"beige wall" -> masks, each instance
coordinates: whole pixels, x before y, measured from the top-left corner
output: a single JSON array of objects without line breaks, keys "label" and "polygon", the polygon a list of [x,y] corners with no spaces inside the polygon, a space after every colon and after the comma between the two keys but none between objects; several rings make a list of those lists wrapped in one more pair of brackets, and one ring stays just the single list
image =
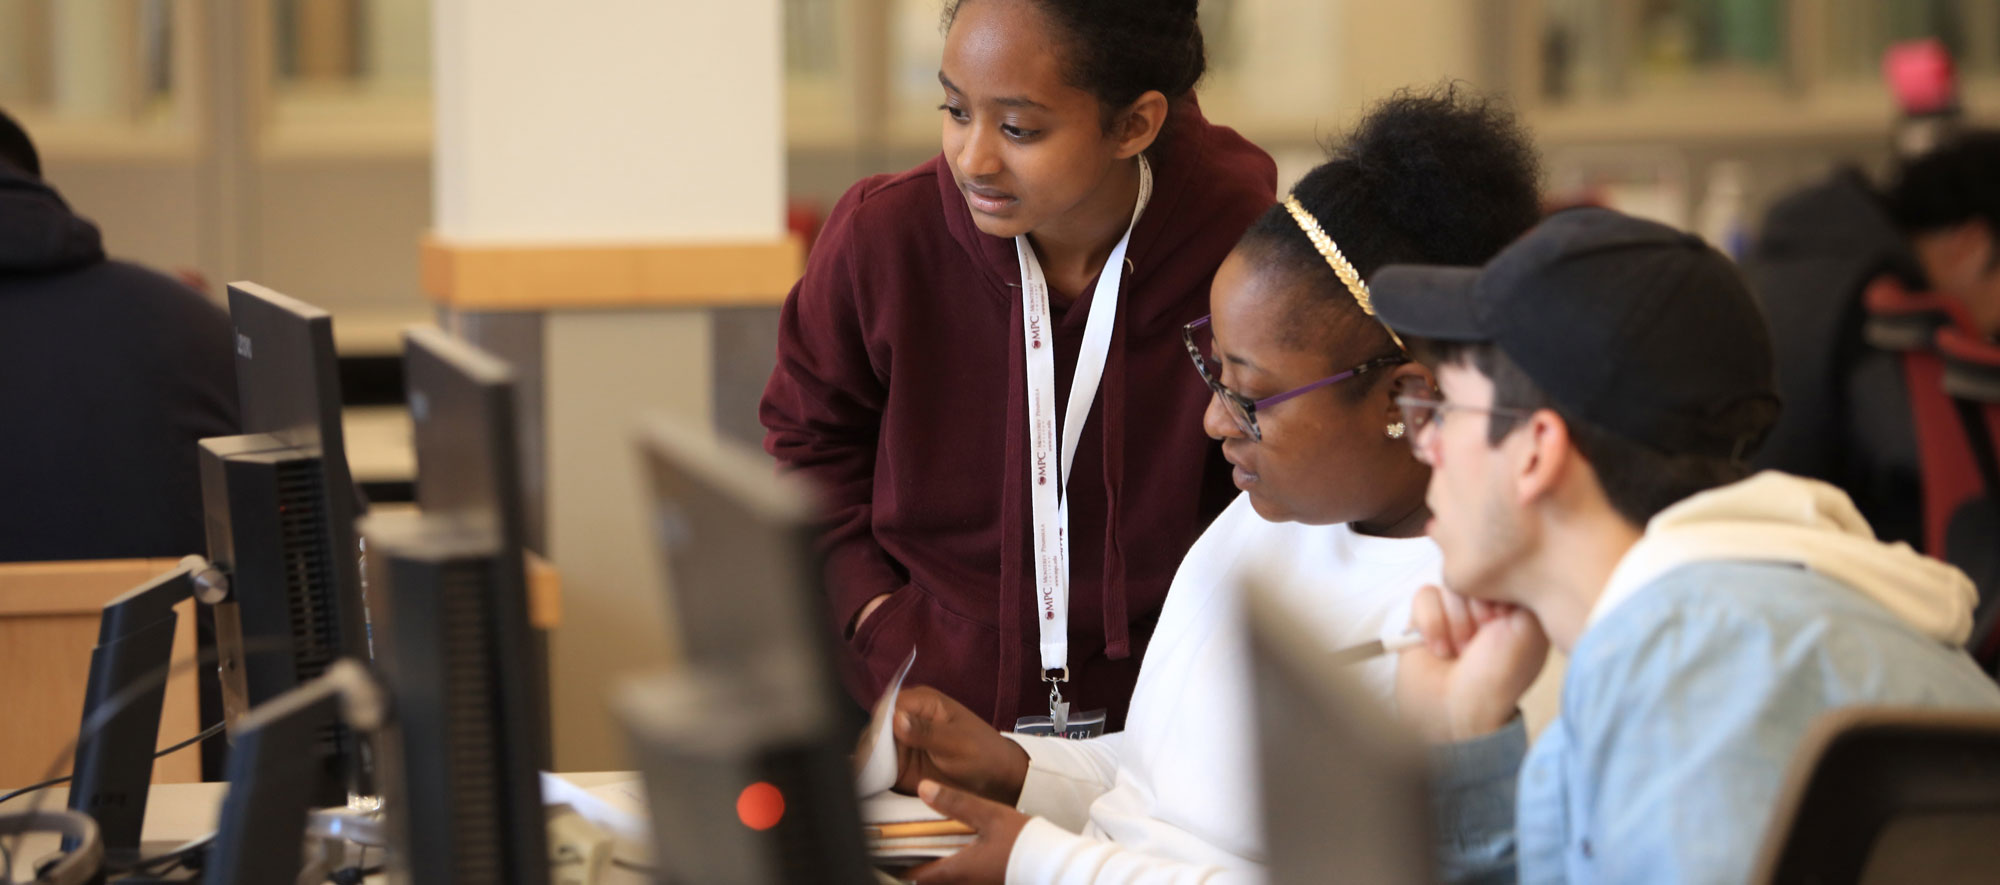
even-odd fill
[{"label": "beige wall", "polygon": [[[418,287],[416,242],[429,223],[430,166],[428,156],[268,161],[258,169],[250,209],[255,215],[254,234],[243,255],[244,275],[324,307],[341,316],[374,315],[388,310],[419,315],[425,308]],[[210,294],[219,299],[224,278],[204,263],[212,234],[200,224],[202,201],[211,198],[202,189],[192,161],[178,158],[75,160],[54,156],[45,161],[45,175],[80,214],[100,225],[109,254],[165,271],[185,268],[201,270],[211,278]]]},{"label": "beige wall", "polygon": [[776,0],[601,0],[556,4],[532,0],[437,1],[436,9],[436,217],[439,234],[456,240],[574,242],[665,238],[719,241],[769,237],[782,229],[783,191],[782,73]]},{"label": "beige wall", "polygon": [[[785,194],[782,71],[777,0],[598,0],[561,4],[529,0],[434,0],[435,174],[433,197],[437,235],[449,244],[602,245],[768,242],[782,238]],[[555,765],[569,771],[625,765],[622,738],[603,702],[616,679],[667,660],[670,652],[658,550],[649,536],[633,431],[640,413],[656,412],[712,427],[710,319],[701,309],[606,311],[553,308],[543,318],[548,553],[565,577],[565,620],[551,638],[550,667]]]},{"label": "beige wall", "polygon": [[555,759],[558,770],[598,770],[627,767],[623,736],[607,717],[606,704],[615,681],[636,671],[670,664],[673,653],[661,560],[650,531],[646,484],[640,478],[635,433],[641,413],[666,414],[705,424],[710,406],[705,367],[708,363],[708,319],[699,313],[605,311],[552,317],[546,328],[546,419],[551,553],[565,577],[565,623],[550,637],[551,693]]}]

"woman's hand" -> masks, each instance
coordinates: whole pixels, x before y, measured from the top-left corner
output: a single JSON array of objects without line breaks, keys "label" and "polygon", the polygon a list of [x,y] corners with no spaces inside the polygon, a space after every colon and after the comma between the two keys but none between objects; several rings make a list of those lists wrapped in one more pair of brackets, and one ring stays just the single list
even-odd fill
[{"label": "woman's hand", "polygon": [[922,780],[934,780],[1010,806],[1017,802],[1030,763],[1025,751],[963,705],[929,687],[905,687],[898,696],[892,727],[898,758],[897,790],[914,793]]},{"label": "woman's hand", "polygon": [[1011,852],[1029,817],[1012,807],[942,785],[934,781],[923,781],[917,793],[931,808],[974,829],[977,835],[973,841],[953,854],[910,871],[907,879],[919,885],[952,885],[1004,882]]}]

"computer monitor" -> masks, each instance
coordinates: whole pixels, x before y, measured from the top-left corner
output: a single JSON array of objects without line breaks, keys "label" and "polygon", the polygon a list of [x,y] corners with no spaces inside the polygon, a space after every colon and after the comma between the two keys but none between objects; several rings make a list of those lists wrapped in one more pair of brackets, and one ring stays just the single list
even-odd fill
[{"label": "computer monitor", "polygon": [[[319,676],[336,658],[369,658],[354,522],[359,502],[349,475],[341,433],[340,400],[331,318],[326,312],[256,284],[236,282],[229,290],[243,435],[201,442],[201,473],[210,558],[230,574],[231,595],[214,609],[225,716],[233,724],[251,709]],[[343,804],[351,793],[372,793],[366,745],[337,724],[321,735],[313,754],[322,761],[323,783],[315,795],[321,805]]]},{"label": "computer monitor", "polygon": [[406,334],[405,368],[418,463],[417,512],[375,514],[363,519],[379,663],[395,712],[378,739],[385,810],[397,876],[412,883],[547,885],[549,864],[537,761],[539,726],[546,719],[532,679],[525,575],[514,375],[505,363],[440,331],[425,329]]},{"label": "computer monitor", "polygon": [[661,881],[733,881],[764,884],[873,882],[864,845],[849,753],[857,730],[842,720],[830,625],[824,615],[813,500],[806,488],[759,456],[674,421],[649,421],[640,444],[653,488],[652,521],[671,576],[671,594],[686,660],[679,670],[625,686],[614,701],[645,779]]},{"label": "computer monitor", "polygon": [[[252,282],[237,282],[227,286],[234,337],[241,427],[246,434],[269,434],[287,446],[323,454],[320,468],[327,488],[340,493],[329,495],[330,507],[351,518],[357,506],[345,450],[341,421],[342,397],[331,315],[317,307]],[[359,581],[357,565],[350,561],[335,567],[344,585],[353,586]]]},{"label": "computer monitor", "polygon": [[779,659],[819,685],[812,697],[829,703],[836,716],[851,715],[856,734],[862,722],[860,707],[847,702],[838,680],[832,622],[827,613],[818,543],[822,528],[813,491],[796,477],[779,474],[775,465],[761,453],[720,440],[709,431],[658,418],[644,426],[641,450],[652,492],[649,516],[668,579],[668,596],[681,655],[690,666],[734,668],[746,661]]},{"label": "computer monitor", "polygon": [[[93,649],[76,754],[72,770],[68,807],[96,819],[107,862],[128,863],[140,858],[142,824],[149,793],[166,689],[163,674],[170,665],[178,619],[175,606],[194,597],[194,573],[207,565],[200,557],[188,557],[177,567],[103,605],[99,636]],[[116,698],[125,705],[113,711],[109,706]]]},{"label": "computer monitor", "polygon": [[321,760],[299,751],[333,728],[371,731],[383,716],[379,690],[363,665],[349,658],[330,663],[321,675],[284,693],[244,715],[237,723],[236,742],[227,767],[230,786],[218,819],[214,839],[202,862],[204,885],[265,885],[298,881],[302,872],[306,824],[311,808],[323,804],[317,801],[324,779]]},{"label": "computer monitor", "polygon": [[1275,586],[1253,577],[1244,588],[1270,882],[1276,885],[1329,882],[1428,883],[1435,881],[1423,743],[1394,722],[1382,705],[1333,660],[1333,653],[1311,633],[1307,619],[1286,604]]}]

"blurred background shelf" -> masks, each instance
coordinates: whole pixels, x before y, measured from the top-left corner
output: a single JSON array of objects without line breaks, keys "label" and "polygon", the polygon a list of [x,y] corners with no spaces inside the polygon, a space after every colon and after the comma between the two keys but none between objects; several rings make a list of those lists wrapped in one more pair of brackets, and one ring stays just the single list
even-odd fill
[{"label": "blurred background shelf", "polygon": [[[432,222],[431,4],[426,0],[0,0],[0,104],[22,121],[40,142],[49,178],[104,230],[113,253],[204,280],[213,296],[227,279],[254,278],[326,305],[339,316],[422,309],[416,243]],[[1845,160],[1880,165],[1895,111],[1878,73],[1882,50],[1895,40],[1938,36],[1957,54],[1970,118],[2000,121],[2000,0],[1404,0],[1202,0],[1211,67],[1201,98],[1210,118],[1234,126],[1278,157],[1283,185],[1308,169],[1369,104],[1397,87],[1457,80],[1505,95],[1527,121],[1549,160],[1551,184],[1588,180],[1595,172],[1570,160],[1607,150],[1676,158],[1693,195],[1718,159],[1750,164],[1748,208],[1753,219],[1771,197]],[[942,0],[785,0],[787,184],[800,225],[810,225],[858,176],[907,168],[937,152]]]}]

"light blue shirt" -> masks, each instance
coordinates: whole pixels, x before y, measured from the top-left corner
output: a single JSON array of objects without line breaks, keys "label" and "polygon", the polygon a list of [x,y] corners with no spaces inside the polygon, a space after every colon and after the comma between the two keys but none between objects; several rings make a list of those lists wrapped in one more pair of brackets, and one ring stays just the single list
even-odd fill
[{"label": "light blue shirt", "polygon": [[1593,882],[1743,882],[1750,874],[1791,759],[1812,722],[1829,710],[1854,704],[1969,709],[2000,709],[2000,689],[1959,648],[1919,632],[1850,587],[1796,567],[1770,563],[1706,562],[1675,568],[1591,624],[1572,650],[1559,714],[1530,752],[1519,721],[1496,735],[1438,749],[1435,784],[1442,872],[1453,881]]}]

